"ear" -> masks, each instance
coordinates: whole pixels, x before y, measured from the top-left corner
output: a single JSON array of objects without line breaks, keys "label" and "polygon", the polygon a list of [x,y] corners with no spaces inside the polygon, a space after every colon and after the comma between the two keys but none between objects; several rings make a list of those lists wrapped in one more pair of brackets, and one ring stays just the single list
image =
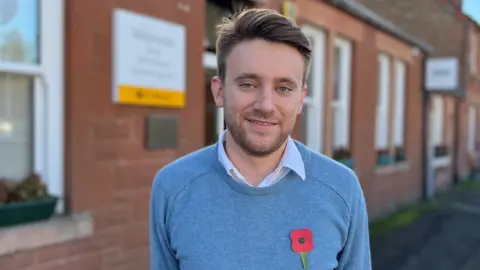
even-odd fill
[{"label": "ear", "polygon": [[211,81],[211,89],[215,103],[218,108],[222,108],[224,105],[223,84],[221,80],[218,76],[214,76]]},{"label": "ear", "polygon": [[308,91],[306,84],[305,85],[302,90],[301,93],[301,98],[299,106],[298,114],[296,115],[300,116],[302,114],[304,102],[305,98],[307,94],[307,89]]}]

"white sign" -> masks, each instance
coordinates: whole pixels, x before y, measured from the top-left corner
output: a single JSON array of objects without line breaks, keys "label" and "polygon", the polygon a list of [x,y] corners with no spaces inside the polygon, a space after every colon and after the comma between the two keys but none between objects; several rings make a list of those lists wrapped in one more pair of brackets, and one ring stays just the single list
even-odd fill
[{"label": "white sign", "polygon": [[457,58],[453,57],[447,57],[443,58],[432,58],[427,60],[426,65],[426,72],[425,70],[426,78],[426,89],[430,91],[440,90],[443,91],[457,91],[459,84],[459,62]]},{"label": "white sign", "polygon": [[113,19],[113,99],[115,103],[174,107],[181,107],[185,106],[186,56],[186,31],[185,26],[121,9],[115,9]]}]

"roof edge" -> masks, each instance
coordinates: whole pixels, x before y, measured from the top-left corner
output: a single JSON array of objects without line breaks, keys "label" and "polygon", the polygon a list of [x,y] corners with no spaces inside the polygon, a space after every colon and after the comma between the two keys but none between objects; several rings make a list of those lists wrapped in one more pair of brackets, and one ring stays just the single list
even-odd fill
[{"label": "roof edge", "polygon": [[358,18],[370,24],[375,27],[380,29],[406,42],[419,48],[427,54],[432,54],[435,48],[428,43],[415,37],[412,35],[404,31],[394,24],[386,19],[382,17],[362,4],[354,1],[348,0],[329,0],[328,2],[333,5]]}]

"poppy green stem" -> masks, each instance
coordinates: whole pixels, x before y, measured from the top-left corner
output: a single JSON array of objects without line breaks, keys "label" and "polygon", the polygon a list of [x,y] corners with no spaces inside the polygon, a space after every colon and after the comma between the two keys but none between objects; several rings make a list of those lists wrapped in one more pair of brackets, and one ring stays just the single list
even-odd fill
[{"label": "poppy green stem", "polygon": [[303,269],[308,269],[307,254],[309,253],[304,252],[300,252],[300,254],[303,266]]}]

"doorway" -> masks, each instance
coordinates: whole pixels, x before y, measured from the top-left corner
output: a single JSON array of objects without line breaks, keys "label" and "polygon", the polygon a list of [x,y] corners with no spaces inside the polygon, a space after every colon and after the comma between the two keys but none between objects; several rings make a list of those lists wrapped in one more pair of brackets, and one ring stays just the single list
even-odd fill
[{"label": "doorway", "polygon": [[216,55],[211,52],[204,52],[203,58],[203,62],[205,77],[205,83],[206,105],[206,142],[205,140],[206,145],[210,145],[217,142],[220,134],[225,129],[223,108],[217,108],[215,104],[213,96],[211,92],[211,78],[217,74],[216,65]]}]

